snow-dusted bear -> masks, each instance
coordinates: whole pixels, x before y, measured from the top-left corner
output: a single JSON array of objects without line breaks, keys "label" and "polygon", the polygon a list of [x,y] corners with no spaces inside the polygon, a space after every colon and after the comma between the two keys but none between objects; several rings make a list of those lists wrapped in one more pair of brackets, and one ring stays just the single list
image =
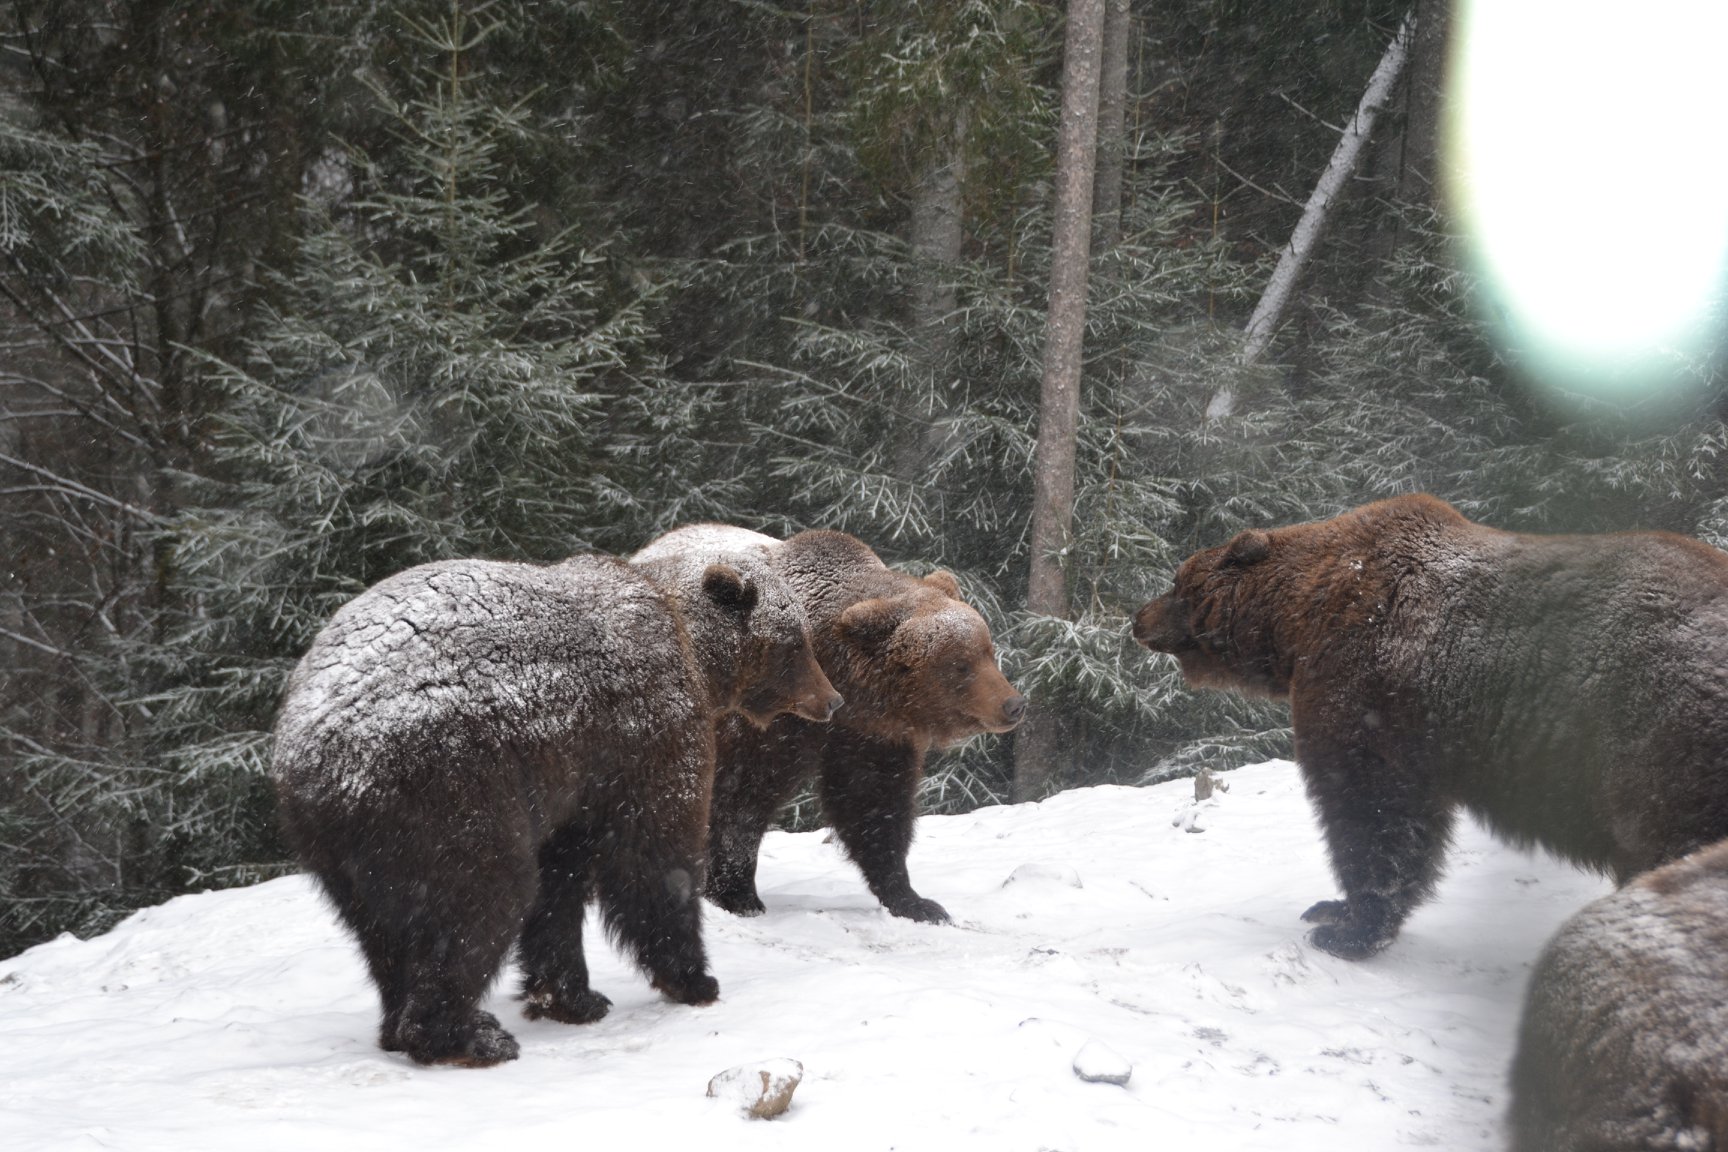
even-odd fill
[{"label": "snow-dusted bear", "polygon": [[632,566],[610,558],[580,557],[547,567],[465,560],[417,566],[371,588],[334,614],[290,678],[276,726],[272,766],[285,834],[359,943],[384,1004],[380,1044],[423,1063],[487,1066],[517,1057],[518,1044],[478,1002],[518,939],[526,1015],[579,1023],[600,1019],[610,1002],[589,986],[582,945],[583,905],[595,897],[611,930],[668,998],[697,1006],[719,995],[702,946],[699,902],[718,713],[734,711],[759,726],[788,710],[817,723],[842,702],[815,662],[803,613],[784,582],[756,557]]},{"label": "snow-dusted bear", "polygon": [[1570,919],[1549,943],[1532,976],[1512,1076],[1511,1132],[1513,1152],[1573,1152],[1589,1148],[1622,1152],[1728,1152],[1728,845],[1726,841],[1644,875]]},{"label": "snow-dusted bear", "polygon": [[744,916],[765,911],[754,882],[760,844],[777,811],[815,774],[824,814],[875,896],[894,915],[927,922],[947,922],[944,907],[913,890],[906,863],[915,825],[917,792],[927,752],[985,732],[1005,732],[1017,726],[1027,705],[997,667],[989,630],[981,615],[962,601],[954,576],[942,571],[920,578],[892,570],[856,537],[833,531],[807,531],[784,540],[725,525],[692,525],[665,534],[635,555],[637,564],[722,547],[763,557],[792,588],[808,617],[817,659],[846,702],[826,727],[789,715],[760,730],[726,719],[720,726],[709,844],[708,896],[721,907]]},{"label": "snow-dusted bear", "polygon": [[1695,540],[1656,531],[1580,537],[1513,534],[1474,524],[1438,498],[1413,494],[1370,504],[1325,521],[1246,533],[1184,561],[1168,594],[1140,608],[1132,634],[1145,648],[1176,656],[1190,685],[1241,690],[1290,701],[1298,764],[1322,825],[1343,900],[1325,900],[1306,911],[1316,946],[1347,959],[1368,956],[1390,944],[1410,911],[1433,893],[1458,805],[1480,816],[1500,837],[1611,874],[1619,883],[1728,834],[1728,556]]}]

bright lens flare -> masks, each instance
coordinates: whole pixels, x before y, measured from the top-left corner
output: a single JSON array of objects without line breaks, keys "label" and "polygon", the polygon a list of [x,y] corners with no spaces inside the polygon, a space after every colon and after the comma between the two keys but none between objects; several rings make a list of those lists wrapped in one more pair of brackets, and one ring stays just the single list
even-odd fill
[{"label": "bright lens flare", "polygon": [[1650,0],[1634,5],[1583,0],[1463,0],[1453,51],[1447,148],[1452,196],[1508,339],[1537,377],[1557,389],[1621,401],[1688,387],[1687,365],[1721,338],[1721,297],[1728,260],[1728,88],[1728,0]]}]

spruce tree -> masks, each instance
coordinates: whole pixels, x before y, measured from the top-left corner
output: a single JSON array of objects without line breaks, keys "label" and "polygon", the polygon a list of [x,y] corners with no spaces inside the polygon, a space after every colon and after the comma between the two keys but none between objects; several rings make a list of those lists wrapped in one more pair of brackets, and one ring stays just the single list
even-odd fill
[{"label": "spruce tree", "polygon": [[307,224],[293,266],[272,275],[273,301],[239,357],[201,361],[211,401],[197,470],[181,478],[188,506],[161,531],[177,593],[158,630],[130,645],[138,703],[151,718],[133,743],[130,793],[145,829],[136,853],[152,883],[116,900],[151,899],[182,887],[246,881],[282,868],[267,780],[268,734],[283,678],[333,609],[364,587],[407,566],[460,555],[548,562],[620,535],[621,512],[608,493],[635,487],[606,449],[654,370],[640,299],[616,286],[601,247],[570,230],[548,231],[532,208],[514,197],[513,160],[557,128],[491,92],[491,77],[467,66],[482,44],[506,30],[500,15],[468,15],[458,3],[428,21],[401,15],[421,67],[395,83],[373,76],[367,85],[382,144],[333,150],[303,205]]}]

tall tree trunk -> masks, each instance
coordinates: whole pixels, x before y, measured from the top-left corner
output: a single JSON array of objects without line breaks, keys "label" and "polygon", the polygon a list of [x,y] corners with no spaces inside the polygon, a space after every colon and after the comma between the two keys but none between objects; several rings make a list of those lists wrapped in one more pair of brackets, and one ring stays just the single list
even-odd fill
[{"label": "tall tree trunk", "polygon": [[[1372,146],[1372,195],[1407,208],[1434,207],[1444,80],[1449,38],[1449,0],[1416,0],[1403,82],[1395,102],[1397,115],[1389,114]],[[1365,253],[1359,273],[1369,303],[1384,302],[1390,289],[1380,272],[1403,243],[1404,212],[1363,213],[1361,242]]]},{"label": "tall tree trunk", "polygon": [[946,348],[944,321],[956,307],[954,268],[961,258],[963,239],[963,213],[962,194],[965,176],[966,113],[963,109],[955,112],[949,133],[933,147],[913,190],[909,238],[917,266],[912,318],[932,362],[939,361]]},{"label": "tall tree trunk", "polygon": [[[1058,138],[1050,296],[1043,359],[1038,436],[1033,459],[1034,497],[1031,522],[1028,608],[1035,613],[1064,618],[1069,610],[1065,559],[1071,538],[1077,431],[1098,118],[1098,102],[1104,0],[1070,0],[1067,11],[1061,115]],[[1034,702],[1016,738],[1014,796],[1019,801],[1043,795],[1052,782],[1059,743],[1055,716]]]},{"label": "tall tree trunk", "polygon": [[1400,170],[1396,194],[1398,201],[1409,204],[1433,204],[1438,159],[1443,87],[1449,37],[1449,0],[1417,0],[1409,57]]},{"label": "tall tree trunk", "polygon": [[[1245,363],[1253,364],[1263,354],[1282,320],[1298,280],[1319,241],[1331,212],[1348,180],[1357,167],[1364,146],[1403,69],[1414,22],[1414,13],[1406,16],[1372,76],[1356,112],[1342,134],[1329,163],[1315,187],[1258,304],[1246,327]],[[1220,408],[1229,409],[1215,397],[1208,415]]]},{"label": "tall tree trunk", "polygon": [[1117,245],[1121,236],[1124,176],[1127,147],[1125,116],[1127,101],[1128,49],[1132,27],[1131,0],[1105,0],[1098,116],[1099,124],[1093,210],[1098,250],[1106,253]]},{"label": "tall tree trunk", "polygon": [[911,321],[917,336],[917,356],[925,371],[932,375],[928,409],[919,412],[921,422],[895,452],[895,473],[913,482],[922,481],[929,466],[941,456],[950,428],[942,421],[947,414],[948,382],[934,375],[943,372],[951,344],[947,324],[957,305],[955,272],[962,255],[964,235],[963,195],[965,176],[966,112],[962,109],[953,114],[947,134],[934,143],[912,190],[910,242],[914,258],[914,279]]}]

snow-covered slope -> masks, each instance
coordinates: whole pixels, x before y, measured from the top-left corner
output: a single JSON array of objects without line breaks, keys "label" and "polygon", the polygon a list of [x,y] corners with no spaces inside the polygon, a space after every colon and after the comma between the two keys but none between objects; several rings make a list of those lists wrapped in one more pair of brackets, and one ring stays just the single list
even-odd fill
[{"label": "snow-covered slope", "polygon": [[[665,1003],[595,935],[589,938],[595,985],[615,1000],[608,1019],[584,1028],[520,1019],[509,972],[488,1005],[522,1041],[521,1060],[492,1070],[423,1069],[374,1047],[377,1006],[356,953],[303,877],[184,898],[141,912],[97,940],[59,939],[0,964],[0,1149],[549,1149],[863,1149],[1048,1149],[1381,1150],[1408,1145],[1460,1150],[1499,1148],[1507,1061],[1529,962],[1561,919],[1607,888],[1601,880],[1498,846],[1472,824],[1461,831],[1446,883],[1385,955],[1353,965],[1307,947],[1298,913],[1335,891],[1294,766],[1274,762],[1229,774],[1232,790],[1199,811],[1197,834],[1171,824],[1190,804],[1191,784],[1074,790],[1045,802],[923,820],[910,865],[918,887],[953,912],[955,926],[925,926],[888,918],[822,834],[769,835],[759,880],[769,913],[748,921],[709,909],[708,934],[722,1002],[701,1010]],[[801,1060],[806,1077],[785,1117],[753,1122],[703,1092],[715,1072],[767,1056]],[[1071,1064],[1089,1039],[1133,1063],[1127,1086],[1081,1082]]]}]

